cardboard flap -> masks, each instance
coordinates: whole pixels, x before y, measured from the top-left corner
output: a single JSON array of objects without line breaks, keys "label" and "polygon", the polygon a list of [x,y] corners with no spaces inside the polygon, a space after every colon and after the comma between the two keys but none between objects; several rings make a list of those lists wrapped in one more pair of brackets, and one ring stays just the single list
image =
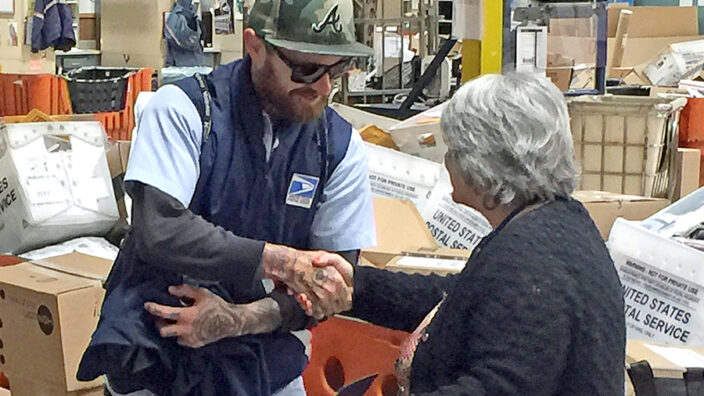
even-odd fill
[{"label": "cardboard flap", "polygon": [[68,274],[77,276],[88,279],[102,281],[106,279],[112,267],[113,262],[109,260],[76,252],[39,260],[33,260],[31,263],[41,267]]},{"label": "cardboard flap", "polygon": [[627,195],[609,192],[599,191],[574,191],[573,197],[583,203],[591,203],[602,202],[606,203],[615,202],[620,203],[638,201],[652,201],[663,200],[659,198],[653,198],[631,195]]},{"label": "cardboard flap", "polygon": [[609,6],[607,19],[608,23],[608,37],[615,37],[617,28],[620,11],[624,9],[632,11],[628,33],[628,37],[652,37],[675,36],[693,36],[699,34],[698,26],[698,7],[662,6],[613,7]]},{"label": "cardboard flap", "polygon": [[377,247],[364,250],[373,253],[399,254],[400,252],[421,249],[436,249],[438,246],[417,209],[411,202],[386,198],[374,197],[373,201],[377,238]]},{"label": "cardboard flap", "polygon": [[30,262],[10,266],[0,268],[0,283],[14,286],[42,293],[55,294],[59,294],[85,288],[94,287],[98,281],[75,276],[38,266]]},{"label": "cardboard flap", "polygon": [[627,347],[626,362],[629,364],[643,360],[647,360],[652,368],[655,377],[676,378],[681,378],[688,367],[704,367],[704,348],[693,347],[689,347],[678,345],[671,345],[639,340],[627,340]]}]

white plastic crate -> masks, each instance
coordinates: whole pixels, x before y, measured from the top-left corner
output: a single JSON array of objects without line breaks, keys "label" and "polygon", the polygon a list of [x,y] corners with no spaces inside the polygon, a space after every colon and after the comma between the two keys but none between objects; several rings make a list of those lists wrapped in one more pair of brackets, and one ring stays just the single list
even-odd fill
[{"label": "white plastic crate", "polygon": [[606,96],[584,96],[573,98],[568,101],[575,152],[582,169],[580,190],[594,190],[649,197],[669,197],[669,171],[674,165],[674,158],[677,146],[679,113],[686,103],[686,99],[671,99],[604,95]]}]

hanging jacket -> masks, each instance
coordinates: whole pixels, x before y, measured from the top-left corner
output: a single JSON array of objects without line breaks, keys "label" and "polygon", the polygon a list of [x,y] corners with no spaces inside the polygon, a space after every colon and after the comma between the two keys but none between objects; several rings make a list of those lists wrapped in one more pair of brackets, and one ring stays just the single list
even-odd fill
[{"label": "hanging jacket", "polygon": [[164,25],[164,34],[167,44],[167,51],[166,66],[185,67],[204,66],[203,48],[201,44],[201,28],[197,17],[196,10],[191,0],[179,0],[173,7]]},{"label": "hanging jacket", "polygon": [[[319,120],[306,124],[280,125],[275,130],[279,143],[267,162],[263,138],[264,124],[261,104],[251,81],[249,57],[217,69],[206,78],[208,91],[212,97],[210,110],[212,129],[201,145],[199,178],[189,208],[194,214],[239,236],[302,248],[310,248],[311,229],[318,205],[324,200],[322,192],[329,177],[345,155],[352,133],[351,126],[329,108]],[[233,266],[231,281],[202,282],[178,273],[165,271],[169,264],[158,266],[140,259],[136,237],[128,235],[109,277],[100,321],[79,367],[78,380],[89,380],[106,373],[113,387],[122,394],[145,387],[158,395],[269,395],[300,375],[307,364],[303,343],[287,332],[224,339],[197,349],[179,347],[174,339],[161,338],[143,304],[148,301],[175,306],[180,302],[166,291],[168,286],[188,282],[207,287],[230,302],[247,303],[266,296],[261,282],[244,283]],[[290,205],[294,182],[301,177],[317,186],[309,195],[295,195],[308,201],[306,205]],[[204,100],[195,77],[176,83],[196,104]]]},{"label": "hanging jacket", "polygon": [[60,50],[67,51],[76,45],[76,39],[73,27],[74,17],[69,5],[63,0],[36,0],[32,24],[31,41],[31,49],[33,53],[51,47]]}]

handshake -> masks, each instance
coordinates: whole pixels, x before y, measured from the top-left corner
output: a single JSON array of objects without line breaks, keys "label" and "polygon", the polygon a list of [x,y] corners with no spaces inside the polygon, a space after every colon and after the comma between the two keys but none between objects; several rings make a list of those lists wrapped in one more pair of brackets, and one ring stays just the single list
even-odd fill
[{"label": "handshake", "polygon": [[262,265],[265,276],[277,282],[285,284],[291,294],[296,294],[296,299],[308,315],[318,319],[352,309],[353,275],[353,266],[339,255],[322,251],[301,251],[278,245],[267,244],[264,250]]},{"label": "handshake", "polygon": [[[272,298],[266,298],[247,304],[231,304],[204,288],[197,288],[185,284],[169,287],[169,293],[183,300],[188,300],[192,302],[190,306],[175,307],[158,304],[154,302],[145,302],[144,307],[155,319],[155,324],[161,336],[167,338],[174,337],[180,345],[195,348],[200,347],[224,338],[272,332],[278,328],[282,320],[278,305]],[[339,255],[320,251],[302,251],[284,246],[266,243],[262,259],[264,277],[286,286],[289,294],[294,296],[307,315],[319,319],[352,309],[353,275],[353,266]]]}]

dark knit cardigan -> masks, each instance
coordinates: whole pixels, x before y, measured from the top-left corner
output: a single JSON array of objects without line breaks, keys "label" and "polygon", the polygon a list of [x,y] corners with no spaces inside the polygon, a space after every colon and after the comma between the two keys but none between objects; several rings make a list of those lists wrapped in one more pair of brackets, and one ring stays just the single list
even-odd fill
[{"label": "dark knit cardigan", "polygon": [[355,316],[379,325],[411,332],[446,292],[447,297],[427,331],[427,339],[418,346],[412,367],[410,392],[418,395],[623,395],[624,386],[625,327],[622,289],[612,261],[601,237],[584,207],[575,200],[557,200],[504,223],[482,241],[472,254],[465,269],[460,274],[444,277],[394,273],[369,267],[358,267],[354,277],[353,311]]}]

